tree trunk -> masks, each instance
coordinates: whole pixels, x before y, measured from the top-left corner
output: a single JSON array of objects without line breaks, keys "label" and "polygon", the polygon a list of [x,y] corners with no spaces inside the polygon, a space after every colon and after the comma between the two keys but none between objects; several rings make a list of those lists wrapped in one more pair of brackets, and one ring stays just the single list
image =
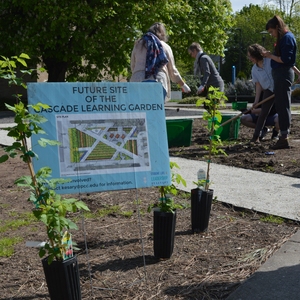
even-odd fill
[{"label": "tree trunk", "polygon": [[58,61],[54,58],[46,58],[42,60],[44,61],[48,74],[48,82],[65,82],[66,73],[68,65],[68,62]]}]

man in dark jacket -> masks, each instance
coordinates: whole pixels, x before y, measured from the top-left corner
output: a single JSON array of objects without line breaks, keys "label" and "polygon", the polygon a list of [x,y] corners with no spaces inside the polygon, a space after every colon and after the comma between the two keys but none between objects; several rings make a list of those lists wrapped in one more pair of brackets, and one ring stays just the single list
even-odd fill
[{"label": "man in dark jacket", "polygon": [[190,45],[188,49],[188,53],[195,59],[194,68],[194,75],[200,77],[200,85],[197,91],[197,94],[200,94],[205,91],[206,92],[208,91],[210,86],[217,88],[222,92],[224,91],[224,82],[218,71],[215,66],[215,65],[210,56],[204,53],[200,45],[200,44],[194,42]]}]

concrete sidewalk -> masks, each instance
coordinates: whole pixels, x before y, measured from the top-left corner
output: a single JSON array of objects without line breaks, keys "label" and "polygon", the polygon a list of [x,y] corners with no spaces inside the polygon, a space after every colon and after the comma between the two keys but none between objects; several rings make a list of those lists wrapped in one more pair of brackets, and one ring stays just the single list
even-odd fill
[{"label": "concrete sidewalk", "polygon": [[300,299],[300,250],[299,252],[300,244],[300,231],[298,231],[270,258],[248,279],[233,292],[226,300],[296,300]]},{"label": "concrete sidewalk", "polygon": [[[212,164],[211,167],[212,188],[219,201],[229,203],[236,206],[299,221],[300,217],[300,179],[291,177],[225,166],[223,165]],[[226,300],[280,300],[284,299],[293,300],[300,299],[300,231],[298,231],[270,258],[249,278],[244,281]],[[180,186],[180,189],[190,192],[191,189],[196,187],[193,181],[197,181],[197,172],[200,167],[206,170],[207,163],[199,161],[191,161],[186,159],[171,157],[170,160],[176,162],[180,168],[177,172],[180,173],[187,182],[187,187]],[[169,118],[180,118],[175,112],[175,108],[170,107]],[[299,114],[299,105],[293,105],[293,114]],[[227,114],[238,113],[227,109]],[[183,115],[182,109],[179,105],[178,107]],[[192,118],[190,114],[186,117]]]},{"label": "concrete sidewalk", "polygon": [[[226,166],[212,163],[211,166],[210,177],[212,181],[210,186],[214,191],[214,197],[217,196],[217,200],[239,207],[245,208],[298,221],[300,220],[300,179],[293,177],[245,169]],[[180,186],[180,189],[188,192],[197,186],[193,182],[197,181],[197,172],[200,167],[206,171],[207,163],[203,161],[196,161],[175,157],[170,157],[171,161],[175,162],[179,165],[180,169],[174,169],[174,171],[179,173],[187,182],[187,187]]]},{"label": "concrete sidewalk", "polygon": [[[281,175],[272,174],[220,165],[211,164],[211,174],[212,182],[211,187],[214,191],[214,196],[219,201],[231,204],[240,207],[249,209],[298,221],[300,217],[300,179]],[[300,230],[294,235],[246,281],[225,300],[280,300],[284,299],[293,300],[300,299]],[[175,171],[179,173],[187,182],[187,187],[180,186],[180,189],[188,192],[196,186],[192,182],[197,180],[197,171],[200,167],[206,170],[206,162],[195,161],[174,157],[170,157],[171,161],[175,162],[179,165],[180,169]]]}]

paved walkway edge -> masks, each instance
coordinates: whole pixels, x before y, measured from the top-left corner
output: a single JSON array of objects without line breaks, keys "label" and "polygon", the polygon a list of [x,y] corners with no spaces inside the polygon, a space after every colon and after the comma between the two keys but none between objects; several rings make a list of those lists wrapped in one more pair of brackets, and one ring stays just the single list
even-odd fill
[{"label": "paved walkway edge", "polygon": [[[216,164],[212,163],[211,166],[210,176],[211,184],[210,188],[214,190],[214,195],[219,201],[231,204],[235,206],[254,210],[260,212],[298,221],[300,218],[300,203],[299,198],[300,186],[300,182],[299,178],[292,177],[276,174],[268,173]],[[176,162],[181,169],[173,169],[178,173],[187,181],[187,187],[178,186],[181,190],[189,192],[197,186],[193,182],[197,181],[197,172],[200,167],[206,171],[207,163],[203,161],[198,161],[175,157],[170,157],[170,161]]]},{"label": "paved walkway edge", "polygon": [[300,299],[300,231],[298,231],[270,258],[248,279],[233,292],[226,300],[281,300],[286,299],[293,300]]}]

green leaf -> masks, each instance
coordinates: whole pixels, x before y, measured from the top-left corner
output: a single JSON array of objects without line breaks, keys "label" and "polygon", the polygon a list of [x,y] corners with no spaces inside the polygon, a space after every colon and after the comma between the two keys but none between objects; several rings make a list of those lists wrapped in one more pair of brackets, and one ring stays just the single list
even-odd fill
[{"label": "green leaf", "polygon": [[89,211],[89,209],[87,205],[82,201],[77,201],[75,204],[78,210],[82,210],[80,209],[84,210]]},{"label": "green leaf", "polygon": [[9,156],[6,154],[5,154],[1,156],[0,159],[0,163],[2,163],[8,160]]},{"label": "green leaf", "polygon": [[15,183],[16,185],[21,186],[30,186],[32,182],[32,180],[31,176],[22,176],[16,180]]},{"label": "green leaf", "polygon": [[47,109],[51,107],[47,104],[45,104],[43,103],[39,102],[33,105],[30,106],[37,112],[41,111],[41,109]]},{"label": "green leaf", "polygon": [[15,61],[11,60],[10,62],[9,60],[9,64],[14,68],[16,68],[16,64]]},{"label": "green leaf", "polygon": [[45,214],[40,214],[38,219],[42,222],[47,226],[49,225],[47,217]]},{"label": "green leaf", "polygon": [[27,64],[25,60],[23,59],[17,58],[17,61],[23,65],[23,66],[27,67]]},{"label": "green leaf", "polygon": [[44,138],[40,138],[38,141],[39,145],[43,146],[41,147],[46,147],[48,145],[54,146],[55,145],[60,145],[61,143],[57,141],[53,140],[46,139]]},{"label": "green leaf", "polygon": [[26,59],[30,59],[29,55],[25,54],[26,53],[21,53],[19,57],[22,58]]},{"label": "green leaf", "polygon": [[41,258],[45,256],[46,252],[44,248],[42,248],[44,247],[40,248],[39,253],[39,257]]}]

